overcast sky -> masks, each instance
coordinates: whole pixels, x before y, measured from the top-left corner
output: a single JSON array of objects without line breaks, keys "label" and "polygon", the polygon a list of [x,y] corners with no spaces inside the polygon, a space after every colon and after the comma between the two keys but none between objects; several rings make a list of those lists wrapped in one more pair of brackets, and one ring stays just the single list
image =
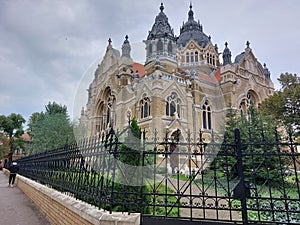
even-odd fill
[{"label": "overcast sky", "polygon": [[[93,73],[93,65],[97,65],[103,57],[107,44],[108,37],[112,37],[113,47],[120,48],[127,33],[132,47],[141,46],[141,42],[145,39],[154,22],[155,17],[158,13],[161,1],[157,0],[85,0],[0,0],[0,114],[21,113],[27,120],[32,113],[44,111],[44,107],[50,100],[67,106],[71,117],[73,117],[73,105],[79,86],[85,102],[78,105],[86,104],[86,91],[89,83]],[[288,72],[300,74],[299,58],[300,46],[300,0],[212,0],[208,1],[194,0],[192,2],[195,19],[200,21],[206,34],[211,36],[213,43],[219,45],[219,52],[223,51],[225,40],[229,43],[233,58],[244,50],[246,41],[250,41],[250,46],[258,60],[262,63],[266,63],[276,88],[279,87],[277,80],[280,73]],[[182,22],[187,20],[190,0],[164,0],[165,12],[177,36]],[[144,63],[143,59],[137,55],[136,61]]]}]

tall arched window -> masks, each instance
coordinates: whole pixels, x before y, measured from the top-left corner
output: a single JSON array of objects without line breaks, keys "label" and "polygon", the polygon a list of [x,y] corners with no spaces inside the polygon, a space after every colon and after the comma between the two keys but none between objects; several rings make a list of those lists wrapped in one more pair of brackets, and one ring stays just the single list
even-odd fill
[{"label": "tall arched window", "polygon": [[113,117],[114,116],[115,102],[115,98],[111,93],[111,92],[110,88],[107,88],[104,92],[100,101],[99,102],[96,118],[97,118],[95,127],[96,129],[96,133],[98,132],[105,131],[111,125],[116,122]]},{"label": "tall arched window", "polygon": [[191,60],[190,60],[192,64],[194,61],[194,52],[191,52]]},{"label": "tall arched window", "polygon": [[206,101],[202,108],[202,123],[203,129],[207,129],[211,130],[212,128],[212,123],[211,112],[211,108],[208,103],[208,101]]},{"label": "tall arched window", "polygon": [[176,93],[174,92],[172,92],[170,96],[167,97],[166,108],[166,115],[169,116],[174,116],[175,114],[175,112],[180,119],[180,106],[181,102],[179,98],[178,98]]},{"label": "tall arched window", "polygon": [[148,48],[149,54],[150,55],[151,55],[153,50],[152,49],[152,44],[150,43]]},{"label": "tall arched window", "polygon": [[189,52],[186,52],[186,63],[189,63],[190,61]]},{"label": "tall arched window", "polygon": [[157,43],[157,51],[158,53],[162,53],[163,51],[163,43],[160,39]]},{"label": "tall arched window", "polygon": [[141,119],[146,118],[150,116],[150,101],[148,97],[144,97],[140,102],[141,108]]},{"label": "tall arched window", "polygon": [[199,61],[198,56],[198,52],[196,50],[195,55],[195,62],[198,62]]},{"label": "tall arched window", "polygon": [[240,113],[241,115],[245,115],[246,111],[247,112],[249,105],[249,103],[247,99],[243,99],[240,103],[239,107]]},{"label": "tall arched window", "polygon": [[172,43],[173,42],[169,41],[167,49],[168,49],[168,53],[171,54],[172,54]]}]

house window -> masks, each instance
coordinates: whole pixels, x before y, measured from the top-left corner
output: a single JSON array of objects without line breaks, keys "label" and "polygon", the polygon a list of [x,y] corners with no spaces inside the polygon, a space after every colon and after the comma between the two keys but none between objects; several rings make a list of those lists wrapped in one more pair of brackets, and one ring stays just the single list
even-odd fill
[{"label": "house window", "polygon": [[176,113],[179,118],[180,118],[180,105],[181,101],[180,100],[177,96],[177,94],[173,92],[168,98],[167,96],[166,109],[166,115],[169,116],[174,116]]},{"label": "house window", "polygon": [[140,102],[141,108],[141,119],[146,118],[150,116],[150,101],[148,97],[144,97]]},{"label": "house window", "polygon": [[202,121],[203,129],[207,129],[211,130],[212,128],[211,123],[212,125],[211,120],[212,122],[211,113],[211,108],[208,103],[208,101],[206,101],[202,108]]}]

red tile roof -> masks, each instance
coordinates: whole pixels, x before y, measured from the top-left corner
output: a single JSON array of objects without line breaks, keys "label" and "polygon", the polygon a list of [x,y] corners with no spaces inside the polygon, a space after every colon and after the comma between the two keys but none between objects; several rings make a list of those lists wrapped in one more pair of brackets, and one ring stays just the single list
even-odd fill
[{"label": "red tile roof", "polygon": [[200,80],[202,80],[212,83],[218,84],[221,80],[220,73],[220,69],[218,69],[218,70],[214,72],[214,75],[213,73],[211,77],[211,75],[203,74],[199,73],[198,76]]},{"label": "red tile roof", "polygon": [[136,73],[136,69],[137,71],[138,69],[139,77],[143,77],[145,74],[145,69],[144,65],[134,62],[133,62],[132,66],[133,70],[133,75],[137,74]]}]

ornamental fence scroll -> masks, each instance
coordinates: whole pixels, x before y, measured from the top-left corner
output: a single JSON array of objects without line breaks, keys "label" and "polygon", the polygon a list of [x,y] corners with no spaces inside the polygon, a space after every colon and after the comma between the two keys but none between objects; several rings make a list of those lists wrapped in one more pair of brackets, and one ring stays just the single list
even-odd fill
[{"label": "ornamental fence scroll", "polygon": [[262,131],[259,137],[250,134],[245,138],[241,138],[240,131],[236,129],[232,138],[226,137],[219,142],[214,139],[215,135],[210,132],[210,142],[204,139],[206,134],[199,132],[198,138],[193,140],[189,131],[184,139],[180,138],[180,130],[171,137],[168,133],[160,140],[156,132],[151,140],[145,139],[145,132],[141,133],[141,138],[134,134],[135,138],[130,137],[128,129],[120,133],[112,130],[105,136],[82,139],[79,143],[65,145],[64,147],[25,157],[19,160],[20,174],[37,181],[108,211],[140,212],[142,216],[141,224],[154,219],[172,219],[172,223],[183,220],[187,222],[199,221],[215,223],[250,224],[300,224],[300,187],[299,179],[300,173],[299,144],[295,143],[291,135],[284,140],[280,140],[276,132],[273,137],[266,137]]}]

